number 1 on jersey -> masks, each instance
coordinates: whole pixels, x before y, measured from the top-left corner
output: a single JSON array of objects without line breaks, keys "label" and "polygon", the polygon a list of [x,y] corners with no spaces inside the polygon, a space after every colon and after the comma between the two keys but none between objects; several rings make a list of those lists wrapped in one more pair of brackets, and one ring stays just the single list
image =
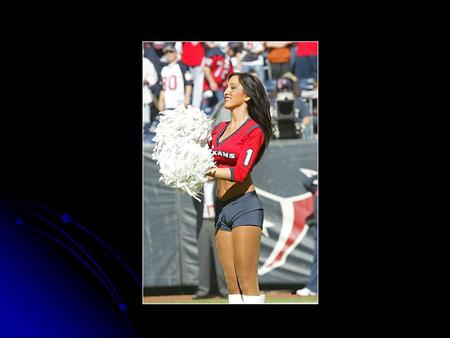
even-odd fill
[{"label": "number 1 on jersey", "polygon": [[250,160],[251,156],[253,152],[253,149],[249,149],[245,152],[247,153],[246,157],[244,161],[244,165],[247,166]]}]

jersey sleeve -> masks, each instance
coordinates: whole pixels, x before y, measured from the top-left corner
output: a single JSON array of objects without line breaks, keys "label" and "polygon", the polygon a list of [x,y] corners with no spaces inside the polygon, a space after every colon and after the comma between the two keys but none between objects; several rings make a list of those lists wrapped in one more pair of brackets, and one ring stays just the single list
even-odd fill
[{"label": "jersey sleeve", "polygon": [[183,75],[184,82],[185,86],[188,85],[193,85],[193,77],[191,73],[187,67],[187,66],[182,63],[179,63],[180,69]]},{"label": "jersey sleeve", "polygon": [[252,130],[247,138],[244,142],[245,142],[240,153],[239,154],[237,162],[235,166],[230,168],[231,177],[231,181],[236,182],[242,183],[251,171],[257,158],[260,151],[264,143],[264,135],[261,129],[259,127]]}]

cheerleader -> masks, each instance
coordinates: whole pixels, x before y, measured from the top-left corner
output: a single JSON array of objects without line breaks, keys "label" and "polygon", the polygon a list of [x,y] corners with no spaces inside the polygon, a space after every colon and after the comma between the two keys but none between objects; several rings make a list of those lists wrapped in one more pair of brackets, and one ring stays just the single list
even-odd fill
[{"label": "cheerleader", "polygon": [[264,303],[266,297],[260,294],[258,282],[258,269],[261,235],[264,216],[264,211],[255,189],[250,173],[263,155],[273,134],[270,112],[270,104],[264,86],[257,77],[246,73],[233,73],[228,76],[228,82],[224,94],[224,107],[232,112],[231,121],[219,123],[212,131],[209,144],[217,166],[208,171],[206,175],[214,177],[217,181],[217,196],[216,200],[218,216],[216,226],[216,245],[227,283],[228,299],[230,304],[246,303],[253,304]]}]

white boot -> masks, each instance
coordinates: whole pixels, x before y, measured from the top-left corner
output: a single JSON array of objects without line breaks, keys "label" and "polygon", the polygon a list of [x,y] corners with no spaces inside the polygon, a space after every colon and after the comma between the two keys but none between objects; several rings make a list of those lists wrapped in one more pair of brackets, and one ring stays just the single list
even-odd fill
[{"label": "white boot", "polygon": [[243,295],[243,302],[246,304],[261,304],[265,303],[265,295],[261,294],[260,296],[253,296]]},{"label": "white boot", "polygon": [[228,296],[228,300],[229,304],[243,304],[242,294],[229,294]]}]

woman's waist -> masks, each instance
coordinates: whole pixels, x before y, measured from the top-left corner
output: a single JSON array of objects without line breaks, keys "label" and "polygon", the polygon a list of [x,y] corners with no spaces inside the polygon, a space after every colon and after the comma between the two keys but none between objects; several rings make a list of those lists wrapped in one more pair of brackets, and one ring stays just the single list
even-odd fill
[{"label": "woman's waist", "polygon": [[245,181],[241,183],[237,182],[233,182],[226,180],[221,179],[217,179],[217,198],[224,202],[232,200],[241,196],[247,193],[256,191],[252,179],[250,175],[245,179]]},{"label": "woman's waist", "polygon": [[223,208],[224,206],[232,204],[237,203],[241,200],[246,200],[244,199],[250,198],[257,197],[257,194],[255,190],[251,190],[253,191],[248,191],[242,194],[234,196],[228,199],[224,200],[220,198],[217,196],[216,202],[218,205],[218,206]]}]

